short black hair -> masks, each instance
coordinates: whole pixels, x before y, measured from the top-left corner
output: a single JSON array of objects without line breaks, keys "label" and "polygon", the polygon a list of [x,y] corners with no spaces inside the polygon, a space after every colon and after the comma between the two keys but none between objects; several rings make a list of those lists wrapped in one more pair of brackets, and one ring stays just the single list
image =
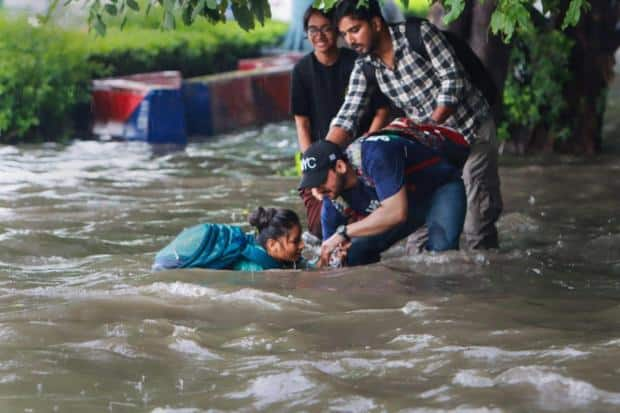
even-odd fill
[{"label": "short black hair", "polygon": [[308,31],[308,23],[311,16],[315,13],[317,13],[325,17],[331,22],[331,20],[329,14],[322,10],[314,7],[310,5],[305,12],[303,16],[303,25],[304,31]]},{"label": "short black hair", "polygon": [[350,17],[359,20],[364,20],[370,22],[374,17],[378,17],[384,20],[381,11],[379,4],[377,0],[367,0],[367,5],[360,5],[358,8],[358,0],[340,0],[330,12],[333,24],[337,26],[340,20],[345,17]]}]

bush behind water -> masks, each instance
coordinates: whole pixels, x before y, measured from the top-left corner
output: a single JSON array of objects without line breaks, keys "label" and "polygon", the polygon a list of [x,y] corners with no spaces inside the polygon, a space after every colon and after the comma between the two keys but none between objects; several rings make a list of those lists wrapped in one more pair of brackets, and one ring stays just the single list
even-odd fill
[{"label": "bush behind water", "polygon": [[106,38],[97,38],[81,29],[65,30],[52,25],[34,27],[24,18],[10,18],[0,15],[0,143],[11,143],[48,140],[62,140],[73,135],[77,124],[87,127],[90,80],[101,77],[164,70],[179,70],[187,77],[234,69],[239,58],[256,56],[262,46],[274,45],[286,30],[285,24],[272,22],[251,32],[245,32],[232,22],[213,26],[205,22],[170,32],[130,25],[123,31],[111,27]]},{"label": "bush behind water", "polygon": [[24,19],[9,21],[0,17],[0,142],[11,142],[25,139],[38,140],[45,136],[64,137],[64,131],[72,128],[72,119],[68,115],[78,105],[89,100],[88,88],[92,76],[103,73],[103,67],[87,59],[87,54],[82,35],[48,27],[34,28]]},{"label": "bush behind water", "polygon": [[276,44],[286,30],[286,24],[271,22],[267,25],[246,33],[235,22],[213,25],[206,23],[197,23],[189,28],[181,28],[169,33],[156,29],[133,27],[127,27],[122,31],[117,28],[109,28],[107,36],[91,40],[90,59],[105,65],[113,75],[127,74],[160,70],[180,70],[186,78],[235,69],[238,59],[257,56],[261,47]]}]

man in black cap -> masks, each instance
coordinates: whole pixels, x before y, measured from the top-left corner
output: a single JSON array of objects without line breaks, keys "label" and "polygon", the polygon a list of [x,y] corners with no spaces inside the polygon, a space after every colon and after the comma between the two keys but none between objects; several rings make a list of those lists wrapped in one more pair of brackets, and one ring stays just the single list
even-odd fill
[{"label": "man in black cap", "polygon": [[458,248],[459,238],[462,230],[466,207],[465,192],[459,168],[446,160],[436,151],[415,140],[389,134],[382,134],[356,140],[344,152],[335,143],[323,140],[314,143],[303,154],[301,188],[316,188],[324,197],[322,213],[323,239],[321,254],[323,260],[327,260],[332,251],[338,247],[347,248],[347,265],[359,265],[375,262],[380,259],[380,253],[424,224],[429,228],[428,250],[439,251]]},{"label": "man in black cap", "polygon": [[[369,92],[378,89],[399,109],[416,122],[434,123],[452,128],[462,133],[471,145],[471,152],[463,170],[463,178],[467,189],[468,205],[464,233],[465,245],[472,249],[498,248],[498,235],[496,223],[503,208],[498,171],[498,150],[495,124],[488,101],[493,93],[490,79],[471,51],[467,60],[461,60],[445,34],[426,20],[414,19],[397,24],[387,24],[381,14],[378,0],[339,0],[331,12],[332,18],[345,42],[360,54],[352,71],[344,103],[333,120],[326,139],[345,146],[355,135],[354,126],[363,109],[367,106]],[[418,247],[421,239],[412,239],[412,247]],[[466,61],[474,72],[466,72],[464,65]],[[479,81],[473,82],[473,76],[480,77]],[[486,94],[481,93],[483,88],[488,89]],[[467,51],[465,44],[461,49]]]}]

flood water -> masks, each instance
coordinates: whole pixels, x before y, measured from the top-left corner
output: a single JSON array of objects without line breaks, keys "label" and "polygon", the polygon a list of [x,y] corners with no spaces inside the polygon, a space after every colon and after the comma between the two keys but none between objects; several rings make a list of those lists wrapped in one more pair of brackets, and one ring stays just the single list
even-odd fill
[{"label": "flood water", "polygon": [[[292,125],[288,123],[190,144],[185,150],[161,154],[142,143],[77,141],[67,145],[0,146],[0,412],[141,412],[260,411],[409,412],[620,411],[620,223],[618,215],[620,157],[616,154],[587,159],[556,156],[521,160],[504,158],[501,170],[506,209],[500,223],[501,250],[489,253],[458,252],[402,257],[397,247],[383,262],[366,267],[316,272],[286,272],[244,273],[191,270],[150,273],[153,255],[183,228],[204,221],[245,225],[246,214],[258,205],[290,207],[303,212],[294,190],[298,179],[277,175],[290,165],[295,139]],[[620,129],[610,120],[606,134],[613,137]]]}]

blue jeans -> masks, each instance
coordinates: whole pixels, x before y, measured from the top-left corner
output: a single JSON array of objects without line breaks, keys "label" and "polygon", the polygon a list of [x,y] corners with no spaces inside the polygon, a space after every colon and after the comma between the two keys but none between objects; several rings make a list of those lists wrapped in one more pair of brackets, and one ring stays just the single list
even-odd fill
[{"label": "blue jeans", "polygon": [[428,227],[429,235],[426,249],[432,251],[442,251],[459,248],[459,238],[463,228],[466,210],[466,196],[462,179],[458,179],[447,183],[438,188],[430,197],[422,201],[409,202],[408,218],[405,222],[383,233],[366,237],[357,237],[352,239],[352,244],[348,251],[347,258],[347,265],[362,265],[380,261],[380,254],[398,241],[406,237],[424,224]]}]

